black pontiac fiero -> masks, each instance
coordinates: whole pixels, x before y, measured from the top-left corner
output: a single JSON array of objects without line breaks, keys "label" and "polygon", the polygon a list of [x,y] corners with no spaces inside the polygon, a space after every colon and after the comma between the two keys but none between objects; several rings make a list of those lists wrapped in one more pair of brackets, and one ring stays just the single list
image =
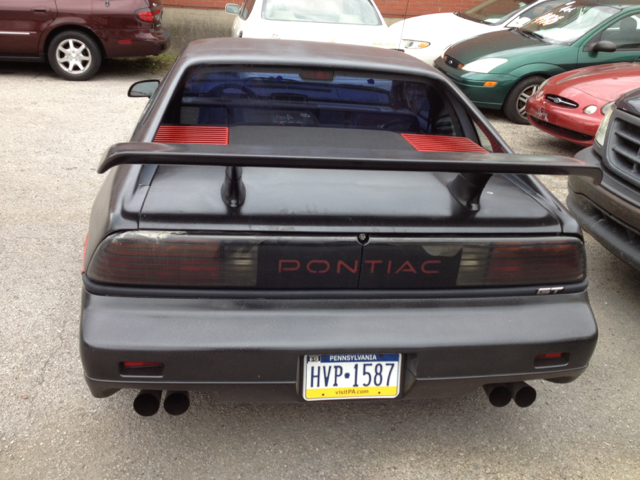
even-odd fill
[{"label": "black pontiac fiero", "polygon": [[580,175],[598,184],[601,169],[572,158],[514,155],[487,120],[450,81],[424,63],[398,51],[322,43],[215,38],[190,43],[162,82],[141,82],[131,87],[130,96],[151,96],[129,143],[113,145],[105,154],[98,172],[109,172],[93,206],[84,258],[80,346],[86,380],[94,397],[107,397],[124,388],[141,390],[133,405],[142,416],[156,413],[165,390],[164,408],[171,414],[183,413],[189,406],[188,391],[207,390],[214,400],[271,402],[374,399],[388,401],[465,394],[483,386],[492,404],[528,406],[535,400],[535,390],[525,382],[540,379],[566,384],[585,371],[596,344],[597,329],[587,296],[585,253],[580,226],[532,174]]}]

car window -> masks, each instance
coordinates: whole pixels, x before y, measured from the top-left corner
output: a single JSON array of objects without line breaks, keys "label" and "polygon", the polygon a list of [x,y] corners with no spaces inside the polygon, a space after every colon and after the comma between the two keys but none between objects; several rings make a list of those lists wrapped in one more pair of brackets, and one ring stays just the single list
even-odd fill
[{"label": "car window", "polygon": [[265,0],[263,10],[263,17],[268,20],[327,23],[366,25],[381,25],[382,21],[370,0]]},{"label": "car window", "polygon": [[243,5],[239,13],[240,18],[244,20],[246,20],[252,11],[253,8],[255,3],[255,0],[247,0]]},{"label": "car window", "polygon": [[616,45],[619,50],[628,49],[640,49],[640,16],[636,14],[624,18],[606,29],[602,34],[601,39],[611,41],[616,44]]},{"label": "car window", "polygon": [[522,13],[522,16],[526,17],[530,19],[535,19],[549,12],[555,8],[567,2],[565,0],[556,0],[542,3],[537,5]]},{"label": "car window", "polygon": [[540,16],[521,28],[522,32],[550,43],[563,44],[570,44],[620,11],[615,7],[599,5],[588,2],[572,1],[559,6],[544,15]]},{"label": "car window", "polygon": [[178,125],[224,126],[257,125],[342,128],[383,130],[410,133],[455,136],[461,132],[457,118],[447,97],[435,85],[376,73],[287,69],[266,69],[245,71],[240,68],[200,66],[189,69],[163,120],[163,124]]},{"label": "car window", "polygon": [[535,3],[535,0],[488,0],[464,12],[457,13],[460,17],[480,23],[491,24],[497,24],[502,23],[512,16],[513,13],[531,4]]}]

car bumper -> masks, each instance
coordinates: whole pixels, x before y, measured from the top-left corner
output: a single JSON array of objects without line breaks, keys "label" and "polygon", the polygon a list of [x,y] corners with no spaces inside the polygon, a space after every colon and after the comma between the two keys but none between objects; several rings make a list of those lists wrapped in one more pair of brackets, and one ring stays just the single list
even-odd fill
[{"label": "car bumper", "polygon": [[134,30],[105,30],[96,32],[104,46],[106,56],[110,58],[123,57],[132,57],[154,55],[158,55],[169,49],[171,42],[170,31],[162,28],[159,32]]},{"label": "car bumper", "polygon": [[[570,210],[582,227],[606,248],[623,261],[636,269],[640,270],[640,192],[630,187],[609,174],[607,170],[603,168],[604,176],[601,185],[597,186],[582,178],[573,176],[569,177],[569,194],[567,200],[567,204]],[[600,159],[591,147],[580,152],[575,156],[579,159],[594,164],[600,164]]]},{"label": "car bumper", "polygon": [[[449,77],[475,105],[480,108],[501,109],[505,99],[512,87],[517,82],[518,78],[505,74],[484,74],[469,72],[447,65],[441,57],[438,57],[434,63],[435,67]],[[499,82],[493,87],[484,87],[485,82]]]},{"label": "car bumper", "polygon": [[[371,300],[195,299],[114,297],[91,294],[83,288],[80,341],[80,349],[86,380],[94,397],[106,397],[123,388],[169,390],[208,390],[216,400],[243,402],[303,402],[300,387],[302,357],[307,354],[340,353],[403,353],[403,376],[400,398],[412,399],[467,394],[486,384],[538,379],[548,379],[561,383],[573,381],[585,370],[596,345],[597,327],[585,292],[540,296],[478,298],[474,299]],[[128,376],[120,374],[120,362],[163,362],[163,375],[154,377]],[[562,365],[543,368],[533,367],[536,355],[554,352],[570,352],[569,361]]]},{"label": "car bumper", "polygon": [[583,107],[573,109],[558,107],[543,99],[539,100],[532,96],[527,103],[526,111],[531,124],[544,131],[559,138],[587,147],[591,146],[600,123],[603,117],[599,111],[592,115],[587,115],[583,113]]}]

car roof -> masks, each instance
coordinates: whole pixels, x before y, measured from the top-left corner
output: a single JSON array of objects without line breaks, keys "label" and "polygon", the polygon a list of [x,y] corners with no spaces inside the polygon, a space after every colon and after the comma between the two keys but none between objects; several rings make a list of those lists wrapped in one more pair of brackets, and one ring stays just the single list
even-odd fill
[{"label": "car roof", "polygon": [[292,40],[233,38],[212,38],[199,40],[190,43],[183,52],[178,62],[181,67],[202,64],[227,65],[254,65],[304,67],[373,71],[443,78],[434,68],[419,60],[398,50],[342,44]]}]

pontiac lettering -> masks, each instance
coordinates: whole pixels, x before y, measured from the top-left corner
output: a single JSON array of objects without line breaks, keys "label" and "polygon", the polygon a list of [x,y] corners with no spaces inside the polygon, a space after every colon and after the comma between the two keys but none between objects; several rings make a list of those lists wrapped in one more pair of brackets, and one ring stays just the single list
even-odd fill
[{"label": "pontiac lettering", "polygon": [[[359,270],[359,261],[355,260],[351,265],[341,259],[332,264],[329,260],[319,259],[308,260],[306,264],[294,259],[280,259],[278,262],[278,273],[282,273],[304,271],[314,274],[336,273],[339,274],[345,273],[358,274]],[[364,273],[409,274],[436,274],[440,273],[438,266],[442,260],[427,260],[422,262],[382,260],[367,260],[362,263],[365,265]],[[376,266],[382,267],[376,271]]]}]

